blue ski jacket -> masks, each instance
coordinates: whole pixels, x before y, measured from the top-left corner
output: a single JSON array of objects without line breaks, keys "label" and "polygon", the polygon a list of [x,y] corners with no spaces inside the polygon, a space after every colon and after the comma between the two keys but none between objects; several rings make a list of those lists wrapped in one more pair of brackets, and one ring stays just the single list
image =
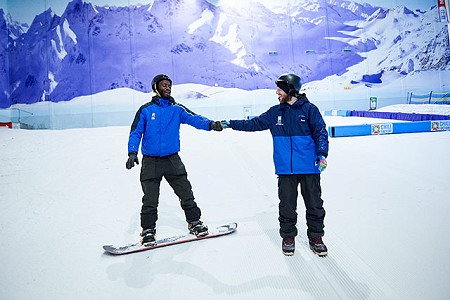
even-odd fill
[{"label": "blue ski jacket", "polygon": [[318,109],[314,104],[311,103],[303,93],[293,105],[285,103],[273,106],[267,111],[259,116],[249,120],[230,120],[230,127],[235,130],[244,131],[260,131],[270,129],[273,139],[273,158],[275,166],[275,173],[279,175],[294,174],[318,174],[320,172],[316,163],[317,156],[328,156],[328,133],[326,129],[326,125]]},{"label": "blue ski jacket", "polygon": [[170,155],[180,151],[180,124],[188,124],[196,128],[209,131],[210,129],[209,125],[211,121],[203,116],[195,114],[183,105],[176,103],[172,97],[168,100],[154,96],[151,101],[141,106],[136,114],[130,130],[128,145],[128,153],[137,153],[142,139],[141,151],[143,155],[150,156],[157,156],[161,157]]}]

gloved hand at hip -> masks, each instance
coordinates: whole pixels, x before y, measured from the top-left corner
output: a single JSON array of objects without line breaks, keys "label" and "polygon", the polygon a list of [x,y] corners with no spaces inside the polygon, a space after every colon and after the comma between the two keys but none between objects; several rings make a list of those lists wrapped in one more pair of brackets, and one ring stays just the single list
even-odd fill
[{"label": "gloved hand at hip", "polygon": [[209,125],[210,129],[211,130],[218,131],[222,131],[223,129],[223,128],[220,121],[211,121]]},{"label": "gloved hand at hip", "polygon": [[129,156],[127,161],[126,164],[126,168],[128,169],[132,169],[130,168],[134,167],[134,163],[139,164],[139,161],[136,153],[129,153],[128,156]]},{"label": "gloved hand at hip", "polygon": [[221,124],[224,130],[225,129],[230,128],[230,122],[225,120],[223,120],[222,119]]},{"label": "gloved hand at hip", "polygon": [[325,157],[323,156],[317,156],[315,163],[316,166],[318,166],[320,172],[322,172],[326,169],[327,165],[327,162]]}]

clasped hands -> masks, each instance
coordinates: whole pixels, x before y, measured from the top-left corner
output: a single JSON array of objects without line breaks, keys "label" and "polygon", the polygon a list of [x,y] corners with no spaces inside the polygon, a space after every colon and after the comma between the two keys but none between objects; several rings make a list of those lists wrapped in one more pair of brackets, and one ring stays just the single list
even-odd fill
[{"label": "clasped hands", "polygon": [[230,128],[230,124],[229,121],[221,120],[223,121],[211,121],[209,125],[210,129],[211,130],[218,131],[222,131],[224,129]]}]

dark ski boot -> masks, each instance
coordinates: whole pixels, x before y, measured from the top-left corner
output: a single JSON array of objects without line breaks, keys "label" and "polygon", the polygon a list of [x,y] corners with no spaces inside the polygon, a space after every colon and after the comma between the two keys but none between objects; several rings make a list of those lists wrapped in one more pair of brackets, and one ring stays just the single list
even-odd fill
[{"label": "dark ski boot", "polygon": [[310,236],[309,241],[310,249],[316,254],[320,256],[326,256],[327,254],[327,248],[325,244],[323,243],[322,238],[322,237],[318,236],[320,237],[315,237],[311,238]]},{"label": "dark ski boot", "polygon": [[195,221],[188,224],[188,228],[190,233],[195,235],[198,237],[200,237],[205,236],[209,234],[207,226],[203,224],[203,222],[199,220],[200,221]]},{"label": "dark ski boot", "polygon": [[295,237],[284,237],[282,241],[282,250],[283,254],[287,256],[291,256],[294,255],[295,249]]},{"label": "dark ski boot", "polygon": [[152,246],[156,245],[156,238],[155,240],[156,229],[152,228],[154,229],[149,229],[143,230],[143,232],[141,234],[142,237],[141,244],[145,246]]}]

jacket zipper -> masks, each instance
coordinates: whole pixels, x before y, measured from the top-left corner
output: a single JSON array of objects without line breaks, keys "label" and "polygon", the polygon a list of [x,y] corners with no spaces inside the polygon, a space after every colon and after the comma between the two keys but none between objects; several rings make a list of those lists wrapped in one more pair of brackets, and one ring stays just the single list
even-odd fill
[{"label": "jacket zipper", "polygon": [[292,136],[290,136],[290,162],[291,174],[293,174],[293,145]]}]

